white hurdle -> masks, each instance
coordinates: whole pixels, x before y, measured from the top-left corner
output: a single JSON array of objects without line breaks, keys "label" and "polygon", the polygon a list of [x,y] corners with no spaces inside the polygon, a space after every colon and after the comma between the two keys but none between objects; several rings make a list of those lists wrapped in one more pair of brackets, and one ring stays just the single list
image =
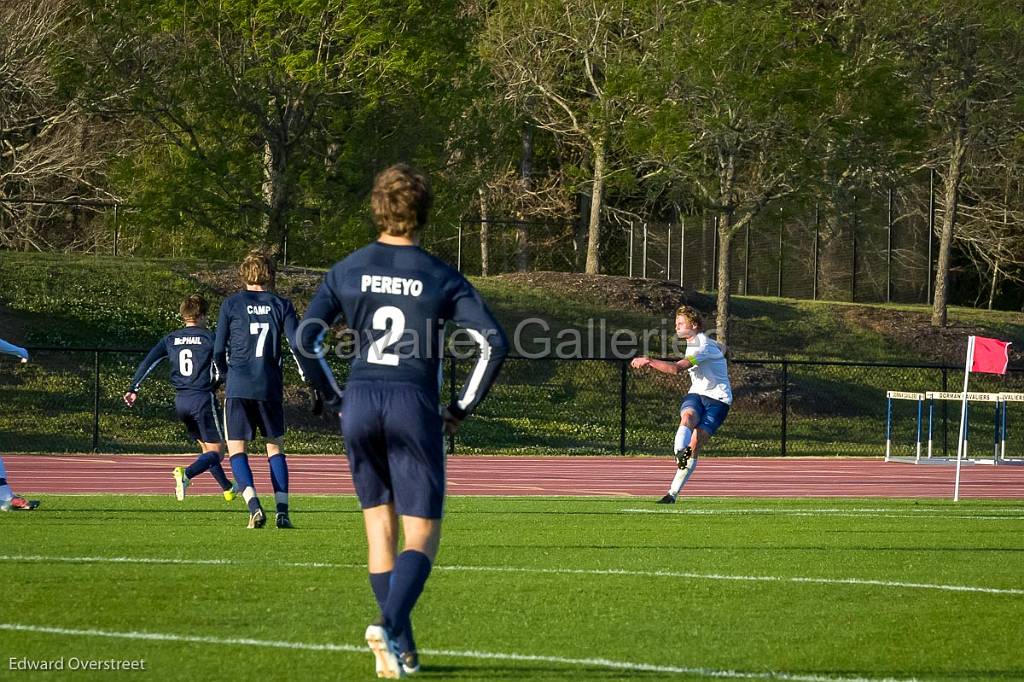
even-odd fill
[{"label": "white hurdle", "polygon": [[1000,402],[998,413],[998,418],[1000,419],[999,430],[999,455],[997,463],[1002,464],[1024,464],[1024,452],[1021,457],[1015,457],[1008,458],[1006,453],[1008,429],[1007,419],[1008,403],[1015,402],[1024,402],[1024,393],[1003,392],[998,394]]},{"label": "white hurdle", "polygon": [[[964,416],[965,422],[963,432],[963,441],[962,450],[964,454],[963,461],[970,463],[996,463],[999,456],[999,443],[1000,431],[999,420],[1000,394],[994,393],[968,392],[966,396],[967,400],[967,410]],[[968,457],[970,402],[980,402],[995,403],[996,407],[994,422],[993,445],[992,459],[984,458],[980,459]],[[930,391],[925,394],[929,402],[927,457],[929,461],[940,463],[955,462],[957,457],[933,457],[933,428],[934,402],[938,400],[951,401],[959,403],[963,402],[964,394],[959,392],[952,392]]]},{"label": "white hurdle", "polygon": [[[920,393],[896,391],[887,391],[886,452],[884,461],[912,461],[916,463],[920,462],[922,451],[922,416],[925,394]],[[893,400],[910,400],[917,401],[916,437],[915,457],[892,456],[892,450]]]}]

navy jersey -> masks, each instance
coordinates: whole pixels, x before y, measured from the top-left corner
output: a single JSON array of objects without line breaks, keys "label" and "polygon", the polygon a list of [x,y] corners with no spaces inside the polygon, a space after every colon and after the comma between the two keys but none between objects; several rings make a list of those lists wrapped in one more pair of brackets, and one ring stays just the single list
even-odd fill
[{"label": "navy jersey", "polygon": [[227,375],[226,398],[242,398],[266,401],[283,401],[282,340],[286,339],[293,348],[298,318],[291,301],[269,291],[242,291],[225,299],[220,309],[215,345],[214,358],[219,370]]},{"label": "navy jersey", "polygon": [[131,383],[130,391],[138,392],[143,381],[163,360],[167,359],[170,363],[170,378],[172,386],[179,391],[212,392],[219,375],[213,361],[214,335],[204,327],[187,327],[170,333],[155,345],[139,366]]},{"label": "navy jersey", "polygon": [[507,342],[503,331],[473,287],[459,272],[417,247],[373,242],[334,265],[325,277],[300,326],[299,348],[306,374],[315,387],[329,395],[338,389],[323,356],[322,341],[329,326],[342,316],[355,336],[349,382],[399,382],[418,385],[433,395],[440,396],[445,323],[449,321],[462,328],[479,348],[479,357],[457,401],[448,407],[456,417],[465,418],[488,392],[507,353]]}]

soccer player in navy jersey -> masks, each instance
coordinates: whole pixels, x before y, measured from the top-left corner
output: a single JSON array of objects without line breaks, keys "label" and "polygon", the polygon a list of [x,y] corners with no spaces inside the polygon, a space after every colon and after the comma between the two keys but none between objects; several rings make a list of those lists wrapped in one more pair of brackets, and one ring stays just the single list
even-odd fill
[{"label": "soccer player in navy jersey", "polygon": [[[31,511],[38,507],[40,503],[36,500],[27,500],[23,497],[14,493],[7,481],[7,473],[2,458],[0,458],[0,511]],[[18,357],[21,363],[28,363],[29,355],[26,349],[0,339],[0,353]]]},{"label": "soccer player in navy jersey", "polygon": [[[507,353],[506,336],[476,291],[459,272],[419,248],[419,235],[426,223],[432,198],[427,179],[402,163],[384,170],[376,178],[370,201],[379,236],[376,240],[331,267],[300,324],[299,355],[309,381],[323,397],[325,409],[340,415],[350,470],[363,514],[367,536],[369,580],[381,611],[381,619],[368,627],[364,636],[374,654],[378,677],[396,678],[420,669],[409,616],[427,580],[439,546],[445,491],[444,432],[453,433],[486,395]],[[458,399],[441,409],[440,396],[444,329],[448,321],[464,329],[479,347],[479,357]],[[358,355],[354,355],[343,396],[323,358],[323,339],[330,326],[341,317],[352,331]],[[397,555],[399,516],[404,537],[403,551]]]},{"label": "soccer player in navy jersey", "polygon": [[249,528],[262,528],[267,521],[256,491],[246,449],[258,430],[264,436],[276,506],[276,527],[282,529],[293,528],[289,515],[288,470],[283,447],[283,437],[286,431],[283,404],[282,337],[294,348],[297,316],[291,301],[272,292],[276,272],[273,260],[261,251],[251,251],[238,270],[246,289],[227,298],[221,305],[215,343],[215,361],[221,372],[227,374],[224,425],[231,467],[249,510]]},{"label": "soccer player in navy jersey", "polygon": [[175,467],[172,473],[175,481],[175,495],[179,501],[183,500],[190,481],[208,470],[221,487],[225,500],[230,501],[235,499],[234,487],[225,474],[222,464],[224,444],[218,416],[219,408],[214,391],[220,382],[218,371],[213,361],[214,336],[207,328],[208,303],[201,295],[195,294],[184,298],[178,310],[185,326],[167,335],[156,344],[138,367],[130,386],[123,398],[128,407],[133,407],[137,400],[142,383],[162,361],[168,360],[170,365],[170,382],[176,390],[175,404],[177,417],[185,424],[189,437],[199,445],[201,454],[187,467]]}]

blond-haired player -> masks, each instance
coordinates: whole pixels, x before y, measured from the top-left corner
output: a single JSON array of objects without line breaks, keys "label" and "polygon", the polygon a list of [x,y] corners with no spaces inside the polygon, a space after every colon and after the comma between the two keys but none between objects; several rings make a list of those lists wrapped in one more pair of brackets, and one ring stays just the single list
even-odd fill
[{"label": "blond-haired player", "polygon": [[704,320],[699,311],[691,306],[683,305],[676,310],[675,329],[678,338],[687,340],[684,359],[675,362],[655,359],[644,356],[634,358],[630,364],[636,369],[650,368],[672,376],[688,372],[692,386],[680,405],[680,419],[674,443],[677,470],[667,494],[657,501],[663,504],[674,503],[681,489],[695,470],[699,454],[704,446],[725,420],[733,400],[724,348],[705,334]]},{"label": "blond-haired player", "polygon": [[276,527],[283,529],[292,528],[289,512],[288,470],[283,447],[283,437],[286,431],[283,404],[282,340],[286,339],[293,349],[297,322],[296,312],[290,300],[279,296],[272,291],[276,275],[276,268],[270,256],[256,249],[247,255],[238,272],[245,289],[223,300],[220,311],[213,355],[218,369],[227,375],[223,426],[232,470],[249,511],[249,528],[262,528],[267,520],[256,492],[246,449],[258,431],[264,436],[276,506]]}]

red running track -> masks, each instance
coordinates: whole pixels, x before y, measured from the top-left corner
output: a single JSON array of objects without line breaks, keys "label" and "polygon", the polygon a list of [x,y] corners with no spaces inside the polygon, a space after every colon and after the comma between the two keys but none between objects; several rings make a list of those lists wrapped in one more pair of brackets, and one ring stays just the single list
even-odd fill
[{"label": "red running track", "polygon": [[[782,458],[704,458],[683,492],[684,496],[952,498],[955,466],[888,463],[877,459]],[[665,458],[615,457],[535,457],[453,456],[448,458],[448,493],[454,495],[662,496],[676,471],[673,459]],[[172,493],[171,467],[190,464],[193,456],[9,455],[4,457],[12,487],[23,493]],[[290,489],[295,494],[353,493],[352,482],[343,456],[289,456]],[[1024,466],[963,465],[960,490],[962,498],[1024,498]],[[265,458],[250,457],[258,490],[270,490],[269,472]],[[203,475],[189,488],[192,494],[216,494],[220,491],[209,476]]]}]

